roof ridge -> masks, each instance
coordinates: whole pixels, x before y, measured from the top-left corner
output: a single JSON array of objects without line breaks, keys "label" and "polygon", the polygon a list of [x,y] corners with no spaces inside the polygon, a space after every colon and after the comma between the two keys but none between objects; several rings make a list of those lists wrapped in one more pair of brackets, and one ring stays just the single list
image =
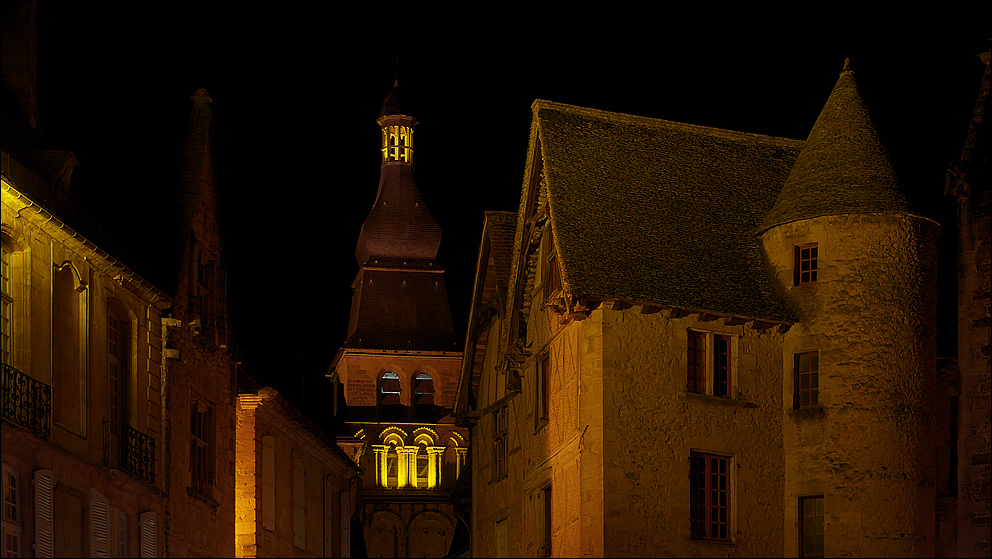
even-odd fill
[{"label": "roof ridge", "polygon": [[626,113],[603,110],[540,99],[535,99],[531,107],[534,113],[541,109],[557,110],[563,112],[578,114],[584,116],[621,122],[634,125],[663,126],[667,128],[675,128],[719,138],[734,140],[757,140],[763,143],[791,147],[802,147],[806,141],[764,134],[760,134],[706,126],[664,119],[634,115]]}]

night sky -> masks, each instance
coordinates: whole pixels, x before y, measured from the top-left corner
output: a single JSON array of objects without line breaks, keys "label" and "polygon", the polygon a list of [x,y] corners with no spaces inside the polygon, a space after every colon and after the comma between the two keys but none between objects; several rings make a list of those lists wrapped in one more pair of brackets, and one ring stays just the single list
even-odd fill
[{"label": "night sky", "polygon": [[[784,32],[783,26],[719,28],[639,14],[632,18],[601,14],[588,20],[565,22],[552,13],[477,19],[459,30],[375,13],[346,14],[323,8],[316,12],[270,6],[263,13],[168,3],[105,6],[80,3],[37,4],[39,115],[50,148],[74,151],[80,163],[73,176],[73,190],[99,212],[132,212],[166,172],[168,153],[183,138],[193,91],[205,87],[211,96],[234,320],[241,352],[264,380],[293,395],[305,370],[309,384],[324,373],[346,334],[352,282],[359,268],[354,253],[360,227],[375,198],[379,175],[379,130],[375,120],[396,75],[397,47],[401,93],[419,122],[414,137],[416,178],[423,200],[443,229],[439,261],[445,269],[456,331],[464,335],[484,210],[516,210],[524,171],[532,103],[536,98],[726,129],[805,139],[836,81],[845,57],[851,57],[861,90],[914,202],[953,233],[949,200],[941,196],[947,164],[958,156],[983,70],[976,55],[990,46],[979,27],[889,26],[884,36],[843,25]],[[953,261],[944,268],[953,276]]]}]

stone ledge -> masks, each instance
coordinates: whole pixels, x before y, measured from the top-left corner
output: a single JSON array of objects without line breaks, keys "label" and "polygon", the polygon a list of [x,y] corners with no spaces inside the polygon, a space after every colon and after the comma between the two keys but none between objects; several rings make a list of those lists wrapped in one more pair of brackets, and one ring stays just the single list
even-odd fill
[{"label": "stone ledge", "polygon": [[750,408],[757,408],[758,406],[750,402],[723,397],[688,392],[684,392],[684,397],[688,400],[693,400],[712,404],[737,407]]}]

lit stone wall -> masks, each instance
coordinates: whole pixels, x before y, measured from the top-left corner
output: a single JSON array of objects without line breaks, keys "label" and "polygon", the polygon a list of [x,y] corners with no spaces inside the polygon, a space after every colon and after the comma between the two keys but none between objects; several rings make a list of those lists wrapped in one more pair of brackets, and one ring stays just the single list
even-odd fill
[{"label": "lit stone wall", "polygon": [[[608,555],[625,556],[671,555],[676,556],[707,556],[731,553],[741,556],[782,556],[781,500],[784,465],[780,425],[782,336],[776,331],[758,331],[743,325],[726,326],[723,319],[701,322],[698,314],[682,318],[666,318],[665,312],[645,314],[637,307],[620,311],[608,309],[592,313],[602,315],[603,375],[605,546]],[[709,452],[730,457],[730,543],[690,540],[689,451]],[[687,329],[730,335],[732,356],[731,398],[686,395],[687,363]]]},{"label": "lit stone wall", "polygon": [[[20,476],[21,556],[31,556],[34,542],[34,508],[32,476],[36,470],[52,470],[54,547],[55,556],[84,556],[90,553],[90,492],[92,487],[127,515],[128,554],[136,557],[139,551],[138,514],[151,511],[163,519],[164,507],[162,465],[166,455],[162,425],[163,396],[161,390],[161,309],[167,304],[155,292],[125,276],[112,258],[42,209],[23,191],[29,188],[8,182],[9,165],[19,167],[15,161],[5,161],[2,195],[2,242],[10,251],[12,366],[29,377],[53,387],[53,284],[56,265],[61,265],[72,274],[74,292],[80,303],[70,320],[80,328],[80,376],[73,378],[72,413],[52,409],[51,435],[46,439],[4,420],[0,458]],[[155,482],[151,485],[126,472],[105,466],[104,420],[108,419],[107,344],[107,313],[109,301],[116,300],[129,319],[127,347],[125,415],[131,427],[155,439]],[[161,546],[163,534],[160,523],[156,533]],[[22,167],[16,174],[23,178],[30,176]]]},{"label": "lit stone wall", "polygon": [[[824,494],[826,554],[831,555],[870,556],[932,556],[934,552],[934,478],[935,454],[933,406],[936,381],[934,224],[916,217],[875,215],[822,217],[779,226],[762,235],[766,254],[779,284],[803,319],[786,334],[782,359],[782,391],[785,457],[785,555],[797,555],[798,499],[804,495]],[[820,409],[792,410],[793,355],[804,351],[819,351],[820,383]],[[794,246],[812,242],[819,243],[819,278],[815,284],[793,286]]]}]

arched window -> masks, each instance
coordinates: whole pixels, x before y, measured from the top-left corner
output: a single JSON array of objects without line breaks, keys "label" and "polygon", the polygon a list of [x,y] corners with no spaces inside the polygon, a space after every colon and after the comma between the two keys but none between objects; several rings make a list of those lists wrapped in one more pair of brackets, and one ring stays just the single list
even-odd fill
[{"label": "arched window", "polygon": [[416,375],[414,382],[414,404],[420,406],[430,406],[434,404],[434,388],[432,376],[425,372],[421,372]]},{"label": "arched window", "polygon": [[394,372],[385,372],[380,376],[379,385],[379,391],[378,396],[380,405],[399,405],[401,392],[400,381],[399,376]]}]

